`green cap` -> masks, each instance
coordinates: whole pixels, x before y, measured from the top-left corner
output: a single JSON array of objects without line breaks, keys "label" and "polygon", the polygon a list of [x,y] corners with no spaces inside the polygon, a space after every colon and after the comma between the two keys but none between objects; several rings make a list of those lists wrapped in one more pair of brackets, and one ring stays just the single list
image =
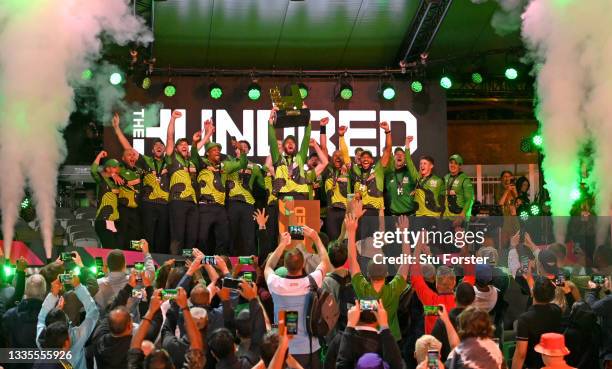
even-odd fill
[{"label": "green cap", "polygon": [[119,167],[120,165],[119,161],[115,159],[109,159],[105,161],[104,166],[105,168],[110,167]]},{"label": "green cap", "polygon": [[449,162],[452,160],[453,160],[459,165],[463,165],[463,158],[458,154],[453,154],[451,157],[450,155]]},{"label": "green cap", "polygon": [[286,267],[282,266],[283,267],[280,267],[275,270],[275,274],[281,277],[286,277],[288,273],[288,269],[287,271]]},{"label": "green cap", "polygon": [[222,145],[218,143],[212,142],[210,142],[205,145],[205,151],[207,154],[209,150],[215,147],[218,147],[220,151],[222,149]]}]

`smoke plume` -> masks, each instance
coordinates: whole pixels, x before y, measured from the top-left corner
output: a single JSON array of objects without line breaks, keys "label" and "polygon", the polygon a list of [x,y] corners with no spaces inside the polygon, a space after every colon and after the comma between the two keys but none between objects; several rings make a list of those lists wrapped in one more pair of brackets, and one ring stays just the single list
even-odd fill
[{"label": "smoke plume", "polygon": [[100,56],[102,44],[99,38],[103,33],[119,44],[124,45],[129,41],[144,43],[152,41],[152,35],[144,26],[142,21],[132,16],[127,0],[39,0],[35,1],[3,0],[0,4],[0,97],[0,187],[0,203],[5,254],[9,254],[20,202],[22,198],[26,178],[32,191],[41,227],[46,256],[51,257],[58,167],[65,156],[65,145],[60,132],[67,125],[70,114],[74,108],[72,87],[80,77],[82,71]]}]

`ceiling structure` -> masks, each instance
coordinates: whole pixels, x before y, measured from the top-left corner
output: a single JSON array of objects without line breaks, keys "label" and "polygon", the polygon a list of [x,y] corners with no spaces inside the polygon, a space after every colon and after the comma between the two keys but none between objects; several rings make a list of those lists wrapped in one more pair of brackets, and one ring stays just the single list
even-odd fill
[{"label": "ceiling structure", "polygon": [[[302,1],[280,0],[167,0],[154,2],[154,24],[155,42],[153,51],[159,68],[248,69],[319,69],[398,68],[399,56],[406,47],[406,37],[421,2],[439,2],[444,0],[308,0]],[[504,36],[497,35],[490,24],[491,18],[498,8],[497,2],[491,0],[482,4],[474,4],[469,0],[446,0],[451,4],[431,45],[429,56],[430,61],[468,55],[476,55],[488,51],[522,46],[518,31]],[[504,63],[507,56],[502,55],[500,64]],[[455,63],[464,63],[463,58]],[[497,68],[488,64],[489,69]]]}]

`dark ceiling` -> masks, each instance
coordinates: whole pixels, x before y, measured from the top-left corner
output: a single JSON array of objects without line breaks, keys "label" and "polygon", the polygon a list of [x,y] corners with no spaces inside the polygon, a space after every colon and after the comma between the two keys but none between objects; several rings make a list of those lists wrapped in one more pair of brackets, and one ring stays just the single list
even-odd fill
[{"label": "dark ceiling", "polygon": [[[397,67],[399,61],[397,55],[404,48],[403,41],[421,0],[309,0],[301,1],[279,0],[168,0],[155,2],[155,40],[154,50],[158,67],[293,69],[340,69]],[[454,0],[430,49],[430,61],[461,55],[482,53],[494,49],[503,49],[522,45],[518,32],[502,37],[496,34],[490,24],[490,20],[497,8],[496,2],[492,1],[477,5],[468,0]]]}]

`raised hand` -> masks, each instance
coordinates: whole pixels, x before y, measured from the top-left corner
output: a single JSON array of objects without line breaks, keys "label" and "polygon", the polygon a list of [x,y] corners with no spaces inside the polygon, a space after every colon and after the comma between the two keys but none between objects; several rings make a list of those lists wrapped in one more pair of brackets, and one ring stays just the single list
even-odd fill
[{"label": "raised hand", "polygon": [[309,238],[312,240],[316,240],[318,236],[318,233],[313,229],[305,225],[303,227],[303,232],[304,236]]},{"label": "raised hand", "polygon": [[98,155],[99,158],[106,158],[108,155],[107,151],[103,151],[105,150],[101,151]]},{"label": "raised hand", "polygon": [[409,225],[409,219],[407,216],[403,215],[399,217],[397,222],[396,225],[398,229],[408,229]]},{"label": "raised hand", "polygon": [[179,287],[178,290],[177,296],[175,301],[180,308],[183,309],[188,307],[187,294],[185,290],[181,287]]},{"label": "raised hand", "polygon": [[79,253],[77,252],[73,252],[72,255],[72,259],[74,260],[75,264],[81,268],[85,267],[84,266],[84,265],[81,258]]},{"label": "raised hand", "polygon": [[347,133],[348,127],[346,126],[339,126],[338,131],[339,135],[341,136],[345,135],[346,131]]},{"label": "raised hand", "polygon": [[360,307],[359,300],[355,300],[355,305],[350,308],[347,313],[347,327],[354,327],[358,324],[360,317],[361,311]]},{"label": "raised hand", "polygon": [[266,215],[265,208],[261,208],[263,209],[256,209],[253,215],[253,218],[257,223],[260,228],[265,228],[265,226],[269,217],[270,216]]},{"label": "raised hand", "polygon": [[120,118],[118,113],[116,111],[113,115],[112,122],[112,126],[115,128],[119,128],[120,122]]},{"label": "raised hand", "polygon": [[358,226],[358,220],[354,215],[348,214],[347,214],[344,221],[345,223],[345,227],[348,234],[355,234],[357,230]]},{"label": "raised hand", "polygon": [[173,111],[172,112],[171,116],[173,119],[177,119],[182,117],[182,113],[180,111],[176,110],[175,110]]},{"label": "raised hand", "polygon": [[278,107],[274,106],[273,106],[270,112],[269,121],[270,124],[274,124],[276,120],[278,109],[279,111]]},{"label": "raised hand", "polygon": [[283,247],[284,248],[290,245],[291,243],[291,237],[289,233],[287,232],[285,232],[281,234],[280,237],[279,247]]},{"label": "raised hand", "polygon": [[314,148],[318,145],[315,139],[311,138],[309,141],[309,147]]},{"label": "raised hand", "polygon": [[409,147],[412,142],[413,142],[414,138],[413,136],[407,136],[406,139],[406,146],[408,146]]},{"label": "raised hand", "polygon": [[209,136],[210,136],[215,132],[215,128],[213,120],[209,118],[204,123],[204,133]]},{"label": "raised hand", "polygon": [[162,303],[161,293],[161,289],[156,289],[150,299],[149,310],[152,314],[158,311]]},{"label": "raised hand", "polygon": [[358,219],[362,217],[365,213],[367,211],[363,209],[363,204],[361,200],[357,198],[355,198],[352,202],[353,215]]},{"label": "raised hand", "polygon": [[135,270],[132,270],[129,276],[128,280],[128,284],[133,288],[135,288],[137,284],[137,273],[139,273]]},{"label": "raised hand", "polygon": [[384,121],[380,123],[379,127],[385,131],[389,131],[390,130],[389,125],[389,123],[385,121]]},{"label": "raised hand", "polygon": [[326,126],[329,122],[329,117],[325,117],[320,120],[320,126]]},{"label": "raised hand", "polygon": [[192,137],[192,141],[193,143],[197,143],[201,141],[202,139],[202,132],[198,130],[198,131],[195,132]]},{"label": "raised hand", "polygon": [[257,286],[253,283],[251,283],[244,281],[240,283],[240,295],[246,299],[246,300],[250,301],[256,298],[257,298]]},{"label": "raised hand", "polygon": [[379,326],[388,327],[388,314],[383,304],[382,299],[378,299],[378,305],[377,310],[375,313]]},{"label": "raised hand", "polygon": [[17,271],[21,271],[23,272],[27,268],[28,264],[25,258],[22,255],[16,262],[16,269]]},{"label": "raised hand", "polygon": [[57,297],[59,296],[61,292],[63,287],[61,282],[59,281],[59,277],[52,281],[50,291],[51,294]]}]

